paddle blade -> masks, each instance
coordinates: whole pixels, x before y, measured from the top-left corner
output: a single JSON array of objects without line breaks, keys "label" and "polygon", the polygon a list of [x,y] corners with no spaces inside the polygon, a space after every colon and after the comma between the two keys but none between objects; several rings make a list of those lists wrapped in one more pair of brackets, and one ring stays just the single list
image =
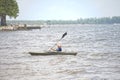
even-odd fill
[{"label": "paddle blade", "polygon": [[65,32],[62,36],[62,38],[61,39],[65,37],[67,34],[67,32]]}]

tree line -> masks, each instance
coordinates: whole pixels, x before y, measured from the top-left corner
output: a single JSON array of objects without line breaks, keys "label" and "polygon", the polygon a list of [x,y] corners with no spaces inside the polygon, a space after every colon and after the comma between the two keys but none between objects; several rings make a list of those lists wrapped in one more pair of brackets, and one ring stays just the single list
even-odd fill
[{"label": "tree line", "polygon": [[81,18],[76,20],[49,20],[45,21],[46,23],[50,25],[51,24],[120,24],[120,16],[112,16],[114,17],[109,17],[95,18],[84,18],[86,19]]},{"label": "tree line", "polygon": [[120,16],[112,16],[114,17],[109,17],[95,18],[88,18],[82,19],[82,18],[75,20],[7,20],[7,23],[8,25],[13,24],[13,25],[16,24],[25,24],[32,25],[33,24],[42,25],[46,24],[45,25],[47,24],[48,25],[63,24],[120,24]]}]

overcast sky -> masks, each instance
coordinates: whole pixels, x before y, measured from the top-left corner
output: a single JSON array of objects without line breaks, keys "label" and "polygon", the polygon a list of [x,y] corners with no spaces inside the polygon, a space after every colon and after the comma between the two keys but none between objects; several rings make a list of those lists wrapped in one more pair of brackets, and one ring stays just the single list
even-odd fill
[{"label": "overcast sky", "polygon": [[20,20],[74,20],[79,18],[83,18],[100,17],[107,17],[116,16],[120,16],[120,0],[17,0],[19,8],[19,16],[15,19]]}]

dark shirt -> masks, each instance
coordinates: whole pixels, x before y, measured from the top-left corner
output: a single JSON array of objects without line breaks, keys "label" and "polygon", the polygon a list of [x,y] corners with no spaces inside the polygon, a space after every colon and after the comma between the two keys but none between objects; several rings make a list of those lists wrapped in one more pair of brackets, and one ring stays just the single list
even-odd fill
[{"label": "dark shirt", "polygon": [[62,48],[58,48],[58,49],[55,50],[57,51],[62,51]]}]

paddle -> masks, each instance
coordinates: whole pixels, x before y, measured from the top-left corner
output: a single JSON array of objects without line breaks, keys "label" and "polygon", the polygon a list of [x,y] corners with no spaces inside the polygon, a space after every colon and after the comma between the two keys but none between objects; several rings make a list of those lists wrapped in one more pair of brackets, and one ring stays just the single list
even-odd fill
[{"label": "paddle", "polygon": [[[67,32],[65,32],[62,36],[60,40],[58,40],[58,42],[62,40],[67,34]],[[54,46],[50,48],[50,49],[54,47],[56,44],[54,44]]]},{"label": "paddle", "polygon": [[63,39],[67,34],[67,32],[65,32],[62,36],[60,40],[59,41]]}]

